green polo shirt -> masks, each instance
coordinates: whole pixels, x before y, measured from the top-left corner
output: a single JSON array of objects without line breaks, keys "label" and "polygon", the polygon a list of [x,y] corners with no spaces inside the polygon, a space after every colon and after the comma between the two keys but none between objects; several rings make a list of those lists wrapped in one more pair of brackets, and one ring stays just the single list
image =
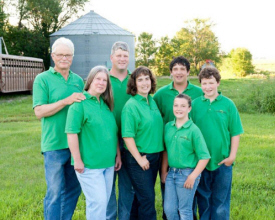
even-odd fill
[{"label": "green polo shirt", "polygon": [[218,163],[229,156],[231,149],[231,137],[239,135],[243,133],[243,129],[238,111],[233,101],[226,97],[220,94],[216,99],[211,102],[203,96],[200,97],[194,100],[192,103],[191,117],[193,121],[200,129],[204,137],[209,151],[211,156],[210,160],[206,167],[208,170],[213,171],[219,167]]},{"label": "green polo shirt", "polygon": [[209,159],[210,157],[205,141],[201,132],[199,128],[193,123],[190,118],[184,125],[179,128],[176,127],[175,121],[172,121],[166,124],[165,129],[165,144],[168,156],[168,161],[169,167],[180,168],[180,169],[189,168],[195,168],[199,160]]},{"label": "green polo shirt", "polygon": [[[113,113],[110,110],[105,102],[100,97],[100,103],[95,96],[91,96],[88,92],[84,91],[83,93],[87,99],[79,103],[75,103],[70,106],[68,113],[65,132],[68,133],[78,134],[79,142],[79,147],[82,160],[86,168],[95,169],[105,168],[109,167],[114,166],[115,162],[117,143],[117,127]],[[72,160],[72,166],[74,163],[73,158]]]},{"label": "green polo shirt", "polygon": [[[82,92],[84,87],[83,81],[81,77],[69,70],[69,74],[67,82],[62,75],[54,70],[51,66],[50,69],[36,76],[33,86],[33,108],[41,105],[54,103],[58,101],[66,98],[71,95],[75,92]],[[47,117],[41,119],[42,132],[41,141],[41,151],[43,152],[63,149],[68,148],[67,137],[65,133],[65,125],[66,121],[67,113],[69,106],[66,106],[54,115]]]},{"label": "green polo shirt", "polygon": [[149,94],[148,97],[149,105],[147,102],[146,98],[143,97],[137,94],[137,95],[131,97],[125,105],[122,111],[122,137],[130,137],[134,138],[138,151],[142,153],[156,153],[164,150],[163,143],[163,121],[161,115],[155,102]]},{"label": "green polo shirt", "polygon": [[132,95],[127,94],[127,84],[131,73],[128,69],[128,74],[126,78],[122,81],[121,81],[117,78],[114,76],[110,74],[110,77],[112,88],[114,100],[114,107],[113,112],[117,123],[119,136],[121,136],[121,113],[124,106],[131,96]]},{"label": "green polo shirt", "polygon": [[[165,124],[168,122],[173,121],[175,117],[174,118],[173,109],[173,105],[174,99],[179,93],[173,86],[173,82],[171,82],[171,83],[161,88],[155,93],[154,98],[155,102],[156,102],[161,113]],[[188,85],[186,89],[181,94],[185,94],[191,97],[192,100],[202,95],[203,93],[201,88],[192,84],[188,81]]]}]

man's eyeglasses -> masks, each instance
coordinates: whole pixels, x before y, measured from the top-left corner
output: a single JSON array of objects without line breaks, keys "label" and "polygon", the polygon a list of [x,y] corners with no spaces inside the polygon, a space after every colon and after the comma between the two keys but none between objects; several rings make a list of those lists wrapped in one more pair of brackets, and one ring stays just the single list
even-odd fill
[{"label": "man's eyeglasses", "polygon": [[64,57],[67,59],[72,59],[73,55],[71,54],[55,54],[54,52],[55,56],[59,59],[62,59]]}]

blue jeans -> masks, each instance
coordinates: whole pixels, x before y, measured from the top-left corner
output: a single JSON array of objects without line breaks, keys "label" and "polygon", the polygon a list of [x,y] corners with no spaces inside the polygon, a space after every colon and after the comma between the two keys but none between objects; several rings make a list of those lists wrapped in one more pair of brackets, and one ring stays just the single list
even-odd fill
[{"label": "blue jeans", "polygon": [[108,202],[110,197],[113,183],[114,167],[108,167],[110,168],[98,169],[91,169],[85,168],[83,173],[76,172],[77,177],[80,183],[81,187],[86,199],[86,216],[87,220],[106,220],[106,214]]},{"label": "blue jeans", "polygon": [[125,167],[128,173],[135,191],[138,202],[138,220],[156,220],[155,199],[155,193],[154,188],[158,171],[160,154],[158,153],[146,154],[141,153],[142,157],[144,154],[150,163],[150,168],[145,171],[141,168],[135,159],[128,150],[126,153],[124,160]]},{"label": "blue jeans", "polygon": [[[121,169],[118,171],[114,173],[114,178],[111,196],[107,207],[107,216],[106,220],[116,220],[117,216],[117,212],[116,191],[116,185],[115,183],[116,179],[116,175],[118,175],[118,188],[119,192],[118,201],[118,219],[121,220],[129,220],[132,206],[132,204],[134,197],[134,193],[135,193],[128,174],[125,168],[124,164],[122,164]],[[124,144],[122,139],[120,139],[120,148],[122,161],[125,156],[125,151],[127,150],[123,147],[123,143]]]},{"label": "blue jeans", "polygon": [[44,157],[45,170],[45,174],[47,186],[47,190],[46,195],[44,199],[44,219],[47,220],[69,220],[72,218],[81,190],[80,186],[75,174],[74,168],[71,164],[71,154],[69,149],[62,149],[64,150],[49,151],[43,153]]},{"label": "blue jeans", "polygon": [[185,169],[169,168],[169,170],[165,183],[164,209],[166,216],[168,220],[193,220],[193,213],[192,208],[194,196],[196,190],[199,182],[200,176],[198,176],[196,180],[192,189],[184,188],[184,184],[188,177],[193,171],[194,169],[187,168]]},{"label": "blue jeans", "polygon": [[221,165],[219,168],[213,171],[209,171],[205,169],[202,173],[201,180],[198,186],[197,191],[197,201],[199,210],[200,220],[210,220],[208,219],[217,220],[229,220],[230,212],[230,198],[231,194],[232,174],[232,166]]}]

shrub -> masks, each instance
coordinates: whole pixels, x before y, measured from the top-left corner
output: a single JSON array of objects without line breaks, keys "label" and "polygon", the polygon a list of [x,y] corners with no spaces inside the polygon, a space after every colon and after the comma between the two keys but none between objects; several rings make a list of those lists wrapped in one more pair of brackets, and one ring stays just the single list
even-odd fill
[{"label": "shrub", "polygon": [[254,112],[265,113],[270,113],[274,114],[275,112],[275,93],[274,86],[275,80],[265,81],[263,81],[257,80],[257,83],[254,83],[249,86],[247,91],[249,93],[243,103],[241,103],[240,107],[241,111],[246,112],[250,112],[250,113]]}]

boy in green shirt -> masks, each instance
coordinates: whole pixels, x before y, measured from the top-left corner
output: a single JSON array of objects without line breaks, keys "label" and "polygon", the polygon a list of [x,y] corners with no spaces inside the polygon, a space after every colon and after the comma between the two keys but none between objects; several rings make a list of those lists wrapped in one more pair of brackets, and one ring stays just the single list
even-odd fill
[{"label": "boy in green shirt", "polygon": [[232,165],[235,160],[239,144],[240,136],[243,132],[243,129],[238,111],[233,101],[218,92],[221,77],[217,69],[213,67],[206,67],[199,73],[199,79],[204,95],[196,99],[192,103],[191,117],[194,122],[200,129],[205,139],[211,158],[205,169],[202,173],[201,180],[197,189],[197,199],[200,218],[201,220],[216,219],[221,219],[225,220],[229,219],[232,176]]},{"label": "boy in green shirt", "polygon": [[[190,62],[186,58],[182,56],[178,56],[173,59],[170,63],[169,67],[171,76],[173,80],[171,83],[161,88],[157,91],[153,97],[160,111],[163,118],[164,125],[169,122],[174,120],[175,117],[173,113],[173,103],[176,96],[180,94],[185,94],[189,96],[193,100],[203,94],[201,88],[197,86],[192,84],[188,81],[188,77],[190,73]],[[165,185],[161,182],[161,188],[162,196],[164,195]],[[163,218],[164,220],[167,218],[163,212]],[[161,176],[161,170],[160,173]]]},{"label": "boy in green shirt", "polygon": [[[199,182],[200,176],[210,157],[206,144],[199,128],[187,117],[191,109],[191,101],[190,97],[184,94],[179,94],[174,101],[173,110],[176,120],[167,123],[165,127],[165,140],[166,150],[163,154],[162,169],[162,182],[165,183],[165,190],[164,209],[168,219],[179,219],[179,213],[181,219],[192,219],[193,217],[192,207],[194,195]],[[168,165],[169,163],[169,172],[167,172]],[[168,162],[167,159],[167,153],[168,155]]]}]

